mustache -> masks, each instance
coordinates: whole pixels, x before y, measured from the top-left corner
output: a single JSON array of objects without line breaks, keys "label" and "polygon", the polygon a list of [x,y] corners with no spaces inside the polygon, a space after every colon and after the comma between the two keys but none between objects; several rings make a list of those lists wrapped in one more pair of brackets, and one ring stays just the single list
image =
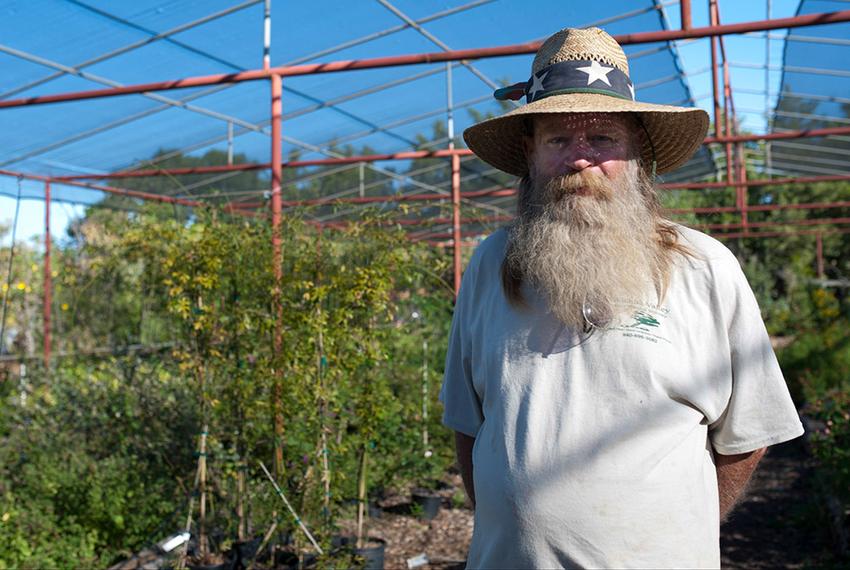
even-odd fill
[{"label": "mustache", "polygon": [[546,182],[543,188],[546,197],[553,198],[560,198],[569,195],[584,193],[603,199],[608,199],[614,194],[614,187],[611,181],[605,176],[586,171],[580,171],[575,173],[561,175],[553,178]]}]

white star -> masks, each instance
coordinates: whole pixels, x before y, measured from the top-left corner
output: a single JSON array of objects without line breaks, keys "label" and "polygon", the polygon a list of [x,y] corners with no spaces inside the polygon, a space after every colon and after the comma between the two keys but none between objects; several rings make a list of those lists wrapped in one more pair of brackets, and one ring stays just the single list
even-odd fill
[{"label": "white star", "polygon": [[589,86],[599,79],[609,86],[612,86],[606,75],[615,68],[611,67],[607,67],[601,66],[598,62],[594,60],[589,67],[583,67],[575,68],[578,70],[588,74],[587,86]]},{"label": "white star", "polygon": [[631,82],[630,84],[629,82],[628,87],[630,91],[632,100],[634,101],[635,99],[635,91],[634,86]]},{"label": "white star", "polygon": [[534,100],[537,93],[544,90],[543,81],[550,71],[546,71],[539,79],[535,73],[532,77],[533,82],[532,86],[529,92],[532,102]]}]

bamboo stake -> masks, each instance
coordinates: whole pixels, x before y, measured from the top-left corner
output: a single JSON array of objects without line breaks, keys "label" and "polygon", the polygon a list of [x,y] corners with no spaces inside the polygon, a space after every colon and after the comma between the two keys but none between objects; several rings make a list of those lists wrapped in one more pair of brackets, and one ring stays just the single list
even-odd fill
[{"label": "bamboo stake", "polygon": [[[327,426],[325,422],[327,404],[325,396],[325,391],[324,370],[325,360],[323,342],[323,333],[320,328],[318,336],[318,350],[319,354],[318,363],[318,371],[320,383],[320,425],[322,473],[321,480],[323,484],[324,495],[323,500],[323,510],[326,520],[329,519],[330,511],[330,496],[331,474],[329,466],[329,456],[327,437]],[[318,311],[321,320],[321,307]]]},{"label": "bamboo stake", "polygon": [[[324,369],[326,364],[326,359],[324,351],[321,298],[317,304],[317,321],[320,325],[317,340],[317,371],[319,382],[319,394],[320,434],[322,473],[321,478],[324,493],[323,500],[323,512],[326,524],[330,521],[330,495],[331,475],[329,465],[327,434],[328,429],[326,423],[327,405]],[[322,232],[320,228],[317,235],[317,264],[318,268],[317,283],[321,284],[321,245]],[[361,180],[362,178],[362,167],[361,169]]]},{"label": "bamboo stake", "polygon": [[244,505],[245,483],[244,462],[240,462],[237,475],[237,515],[238,519],[237,538],[239,541],[243,541],[246,535],[245,530],[245,512]]},{"label": "bamboo stake", "polygon": [[[263,538],[258,548],[254,557],[249,565],[248,564],[247,570],[253,570],[254,565],[276,529],[278,523],[276,510],[272,514],[273,521]],[[274,551],[272,553],[272,563],[274,560],[273,555]]]},{"label": "bamboo stake", "polygon": [[297,523],[313,546],[321,556],[325,554],[301,519],[297,514],[268,470],[262,461],[258,462],[277,493],[283,501],[285,505],[292,515]]},{"label": "bamboo stake", "polygon": [[[184,529],[185,532],[191,532],[192,516],[194,508],[195,491],[198,489],[199,485],[201,472],[200,457],[196,471],[192,491],[189,502],[188,511],[186,522]],[[189,541],[186,541],[183,545],[177,567],[180,570],[184,569],[188,551]],[[202,440],[205,436],[202,432]],[[205,427],[204,432],[207,431]]]},{"label": "bamboo stake", "polygon": [[367,447],[364,443],[361,450],[359,476],[358,479],[358,500],[357,525],[356,548],[364,548],[363,531],[366,505],[367,453]]},{"label": "bamboo stake", "polygon": [[200,475],[199,484],[200,495],[199,514],[199,553],[202,559],[205,559],[209,553],[208,540],[205,527],[206,519],[206,446],[208,427],[205,423],[201,436],[198,467]]},{"label": "bamboo stake", "polygon": [[422,413],[423,425],[422,430],[423,444],[425,451],[425,456],[430,458],[428,423],[428,393],[429,389],[428,382],[428,345],[427,340],[423,340],[423,344],[422,397]]}]

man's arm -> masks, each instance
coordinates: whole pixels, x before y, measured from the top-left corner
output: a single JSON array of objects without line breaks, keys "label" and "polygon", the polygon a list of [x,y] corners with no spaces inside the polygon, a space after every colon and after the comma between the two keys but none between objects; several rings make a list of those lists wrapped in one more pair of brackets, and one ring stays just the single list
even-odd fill
[{"label": "man's arm", "polygon": [[720,520],[724,521],[737,502],[743,495],[746,486],[758,463],[765,453],[766,447],[748,453],[732,455],[723,455],[716,452],[714,454],[718,486],[720,509]]},{"label": "man's arm", "polygon": [[475,438],[460,432],[455,431],[456,452],[464,487],[474,509],[475,507],[475,496],[473,474],[472,452]]}]

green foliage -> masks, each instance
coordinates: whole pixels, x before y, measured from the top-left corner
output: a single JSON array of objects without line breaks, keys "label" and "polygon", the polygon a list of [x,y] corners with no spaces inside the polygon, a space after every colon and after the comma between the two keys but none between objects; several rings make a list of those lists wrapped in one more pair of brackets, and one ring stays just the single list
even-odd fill
[{"label": "green foliage", "polygon": [[[260,534],[277,518],[284,532],[295,527],[257,466],[260,460],[271,466],[275,440],[274,417],[283,417],[284,474],[278,481],[302,518],[322,541],[329,541],[337,514],[357,493],[358,457],[367,449],[366,493],[390,486],[403,486],[422,474],[422,465],[405,462],[409,456],[423,457],[422,369],[430,370],[427,428],[434,453],[425,470],[435,476],[452,460],[449,434],[440,424],[435,393],[443,360],[442,343],[451,314],[451,288],[439,277],[449,271],[443,253],[411,244],[400,230],[387,225],[386,216],[367,213],[359,223],[321,233],[295,215],[283,218],[279,287],[276,282],[270,225],[263,219],[230,219],[215,210],[196,211],[191,219],[153,211],[129,216],[117,210],[99,210],[77,227],[69,248],[55,250],[56,298],[61,307],[56,347],[70,352],[128,352],[127,357],[57,357],[51,370],[29,367],[22,382],[19,366],[1,368],[4,391],[0,416],[0,543],[11,545],[0,554],[0,567],[59,567],[104,566],[183,527],[194,485],[198,433],[207,424],[208,528],[232,541],[237,533],[237,505],[243,505],[243,524]],[[283,392],[279,407],[273,395],[278,378]],[[244,491],[237,485],[241,473],[247,476]],[[414,307],[424,317],[410,319]]]},{"label": "green foliage", "polygon": [[813,421],[814,430],[810,435],[812,449],[824,472],[822,477],[836,494],[846,502],[850,502],[850,392],[845,385],[842,389],[833,389],[826,392],[822,397],[812,400],[806,408],[806,412]]},{"label": "green foliage", "polygon": [[193,461],[190,450],[174,443],[190,440],[193,421],[191,411],[185,409],[186,388],[174,371],[130,359],[115,359],[96,362],[69,362],[60,378],[49,379],[35,369],[31,383],[22,384],[18,390],[6,389],[0,407],[0,415],[4,416],[0,445],[0,543],[14,546],[0,549],[0,567],[71,568],[109,564],[118,555],[147,544],[158,529],[176,524],[173,510],[184,502],[175,481],[185,476]]}]

